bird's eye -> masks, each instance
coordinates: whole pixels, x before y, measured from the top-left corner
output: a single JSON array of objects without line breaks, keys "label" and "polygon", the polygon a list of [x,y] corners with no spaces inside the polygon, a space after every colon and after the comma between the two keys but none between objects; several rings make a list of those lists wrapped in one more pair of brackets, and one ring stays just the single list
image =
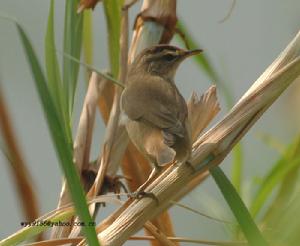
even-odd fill
[{"label": "bird's eye", "polygon": [[165,60],[170,62],[176,59],[176,56],[172,54],[168,54],[164,55],[164,60]]}]

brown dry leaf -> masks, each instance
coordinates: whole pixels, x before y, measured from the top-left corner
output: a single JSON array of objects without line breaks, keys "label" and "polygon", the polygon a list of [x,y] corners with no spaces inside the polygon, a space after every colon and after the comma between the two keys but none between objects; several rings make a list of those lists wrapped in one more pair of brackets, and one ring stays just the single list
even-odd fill
[{"label": "brown dry leaf", "polygon": [[86,9],[91,9],[93,10],[97,4],[97,3],[101,1],[102,0],[81,0],[78,7],[77,12],[78,13],[80,13]]},{"label": "brown dry leaf", "polygon": [[215,86],[211,86],[199,99],[199,97],[196,92],[193,92],[188,102],[188,105],[189,119],[191,123],[192,131],[192,142],[194,142],[200,134],[208,125],[220,110],[219,104],[217,98],[216,92],[216,88]]},{"label": "brown dry leaf", "polygon": [[98,105],[100,112],[105,124],[109,123],[108,122],[109,117],[113,102],[114,94],[115,90],[115,86],[114,85],[111,81],[105,80],[102,84],[103,87],[99,96]]}]

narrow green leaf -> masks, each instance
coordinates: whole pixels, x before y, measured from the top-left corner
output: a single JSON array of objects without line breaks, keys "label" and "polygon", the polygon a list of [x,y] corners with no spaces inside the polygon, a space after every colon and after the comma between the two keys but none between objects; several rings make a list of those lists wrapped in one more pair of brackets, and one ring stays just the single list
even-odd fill
[{"label": "narrow green leaf", "polygon": [[226,201],[234,215],[250,245],[255,246],[264,246],[268,245],[255,223],[245,205],[234,187],[226,176],[223,172],[220,167],[215,167],[210,170],[211,174],[223,195]]},{"label": "narrow green leaf", "polygon": [[241,194],[242,179],[243,163],[243,151],[241,143],[238,143],[233,149],[233,154],[232,173],[232,183],[233,185],[236,189],[239,194]]},{"label": "narrow green leaf", "polygon": [[[229,88],[221,79],[217,74],[211,63],[206,55],[205,49],[202,54],[195,56],[193,56],[193,58],[196,63],[217,86],[221,91],[221,93],[223,93],[225,99],[228,107],[229,109],[233,104],[233,97]],[[190,49],[195,49],[200,47],[192,36],[185,24],[184,24],[182,20],[179,20],[177,24],[177,28],[178,28],[180,32],[184,34],[184,37],[190,47]],[[183,39],[181,38],[177,39],[182,43],[183,43]]]},{"label": "narrow green leaf", "polygon": [[[83,18],[82,13],[77,15],[77,8],[80,0],[66,0],[65,9],[64,39],[64,52],[73,56],[79,59],[80,57],[82,42]],[[69,118],[71,119],[72,114],[73,110],[74,98],[76,89],[79,70],[79,65],[73,61],[65,58],[63,61],[63,72],[64,90],[64,94],[69,96],[67,98],[67,102],[69,111]]]},{"label": "narrow green leaf", "polygon": [[94,64],[93,63],[93,28],[92,15],[92,11],[90,10],[86,10],[82,13],[84,14],[83,21],[83,46],[85,62],[86,63],[90,65]]},{"label": "narrow green leaf", "polygon": [[117,79],[119,69],[119,65],[120,41],[120,36],[121,14],[121,7],[122,9],[123,0],[104,0],[103,3],[106,20],[108,36],[109,55],[110,61],[111,72],[113,77]]},{"label": "narrow green leaf", "polygon": [[45,38],[45,61],[47,74],[48,84],[49,89],[59,115],[63,122],[65,133],[70,143],[72,141],[72,137],[68,114],[68,107],[65,100],[63,98],[68,95],[63,95],[62,83],[60,71],[58,62],[56,54],[55,35],[54,28],[54,0],[51,0],[48,19],[47,30]]},{"label": "narrow green leaf", "polygon": [[[36,87],[40,98],[50,131],[56,150],[56,152],[60,160],[61,168],[63,169],[72,198],[73,199],[76,211],[82,221],[87,225],[89,225],[92,221],[86,202],[84,192],[80,182],[80,180],[72,160],[73,153],[72,152],[72,146],[65,137],[63,128],[49,89],[47,85],[47,82],[32,46],[26,34],[18,23],[16,23],[17,27],[24,49],[28,62],[30,66]],[[94,226],[87,226],[83,226],[83,231],[87,238],[89,245],[99,245]]]},{"label": "narrow green leaf", "polygon": [[[205,54],[205,49],[202,54],[192,57],[196,63],[206,74],[212,81],[212,82],[216,84],[218,88],[224,96],[227,106],[227,108],[231,108],[233,104],[233,100],[234,98],[229,87],[221,80],[207,56]],[[241,191],[243,171],[243,150],[242,145],[243,144],[239,143],[234,147],[233,151],[232,176],[233,185],[237,190],[240,194]],[[184,36],[185,40],[189,45],[191,49],[195,49],[200,47],[192,36],[185,24],[180,20],[177,24],[178,29]],[[184,40],[181,38],[179,40],[182,44]]]},{"label": "narrow green leaf", "polygon": [[258,133],[257,136],[261,141],[269,147],[277,151],[278,153],[283,154],[285,153],[286,148],[284,144],[282,143],[277,139],[273,136],[269,134],[265,133]]},{"label": "narrow green leaf", "polygon": [[285,176],[285,177],[281,183],[280,186],[278,193],[277,193],[275,198],[270,205],[261,221],[268,227],[270,227],[274,225],[274,222],[276,225],[276,219],[279,220],[283,212],[287,210],[290,202],[295,195],[297,189],[297,183],[299,179],[299,171],[300,165],[298,165],[291,169]]},{"label": "narrow green leaf", "polygon": [[299,231],[300,225],[300,220],[297,218],[300,218],[300,209],[299,211],[300,203],[300,196],[299,189],[290,203],[287,204],[285,209],[281,211],[277,220],[272,226],[272,230],[269,232],[271,236],[277,242],[276,246],[277,245],[298,246],[300,241],[300,235]]},{"label": "narrow green leaf", "polygon": [[122,88],[124,88],[124,85],[120,82],[112,77],[106,73],[98,70],[96,68],[91,65],[87,64],[68,54],[64,53],[63,52],[63,56],[78,63],[80,65],[84,66],[85,68],[95,72],[99,75],[108,80],[121,87]]},{"label": "narrow green leaf", "polygon": [[[300,159],[299,155],[300,151],[300,137],[294,143],[290,145],[286,152],[277,162],[270,171],[263,179],[263,181],[256,194],[251,205],[250,210],[252,215],[255,216],[257,215],[265,203],[267,199],[278,185],[282,182],[287,175],[289,175],[292,170],[296,170],[300,168]],[[289,180],[286,180],[286,184],[290,184]],[[288,195],[285,191],[283,195]],[[287,187],[283,188],[286,189]]]}]

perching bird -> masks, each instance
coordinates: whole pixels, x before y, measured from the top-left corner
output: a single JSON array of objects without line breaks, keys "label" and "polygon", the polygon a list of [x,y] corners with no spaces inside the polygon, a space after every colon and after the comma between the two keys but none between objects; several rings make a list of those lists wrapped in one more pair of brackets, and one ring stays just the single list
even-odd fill
[{"label": "perching bird", "polygon": [[121,95],[121,104],[122,116],[126,118],[125,123],[128,134],[130,138],[137,148],[154,166],[154,168],[148,179],[135,193],[139,196],[157,172],[164,166],[177,160],[181,162],[185,162],[189,159],[191,152],[191,138],[187,107],[186,103],[176,86],[174,80],[175,74],[180,63],[189,56],[199,54],[201,50],[188,51],[169,45],[157,45],[144,50],[138,55],[130,66],[126,82],[126,86]]}]

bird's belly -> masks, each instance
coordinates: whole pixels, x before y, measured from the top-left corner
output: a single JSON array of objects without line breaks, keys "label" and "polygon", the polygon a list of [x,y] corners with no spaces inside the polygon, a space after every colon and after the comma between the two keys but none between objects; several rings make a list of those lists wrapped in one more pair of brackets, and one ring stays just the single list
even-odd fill
[{"label": "bird's belly", "polygon": [[141,152],[145,154],[145,143],[147,140],[147,138],[151,133],[153,129],[153,128],[143,123],[131,120],[128,118],[126,122],[126,128],[129,136],[132,141]]},{"label": "bird's belly", "polygon": [[133,121],[129,119],[126,124],[126,128],[129,136],[132,141],[139,151],[152,163],[156,165],[162,166],[173,161],[176,154],[176,152],[165,144],[164,141],[161,130],[143,122]]},{"label": "bird's belly", "polygon": [[119,125],[126,125],[129,120],[129,118],[127,114],[122,110],[120,114],[119,121]]}]

